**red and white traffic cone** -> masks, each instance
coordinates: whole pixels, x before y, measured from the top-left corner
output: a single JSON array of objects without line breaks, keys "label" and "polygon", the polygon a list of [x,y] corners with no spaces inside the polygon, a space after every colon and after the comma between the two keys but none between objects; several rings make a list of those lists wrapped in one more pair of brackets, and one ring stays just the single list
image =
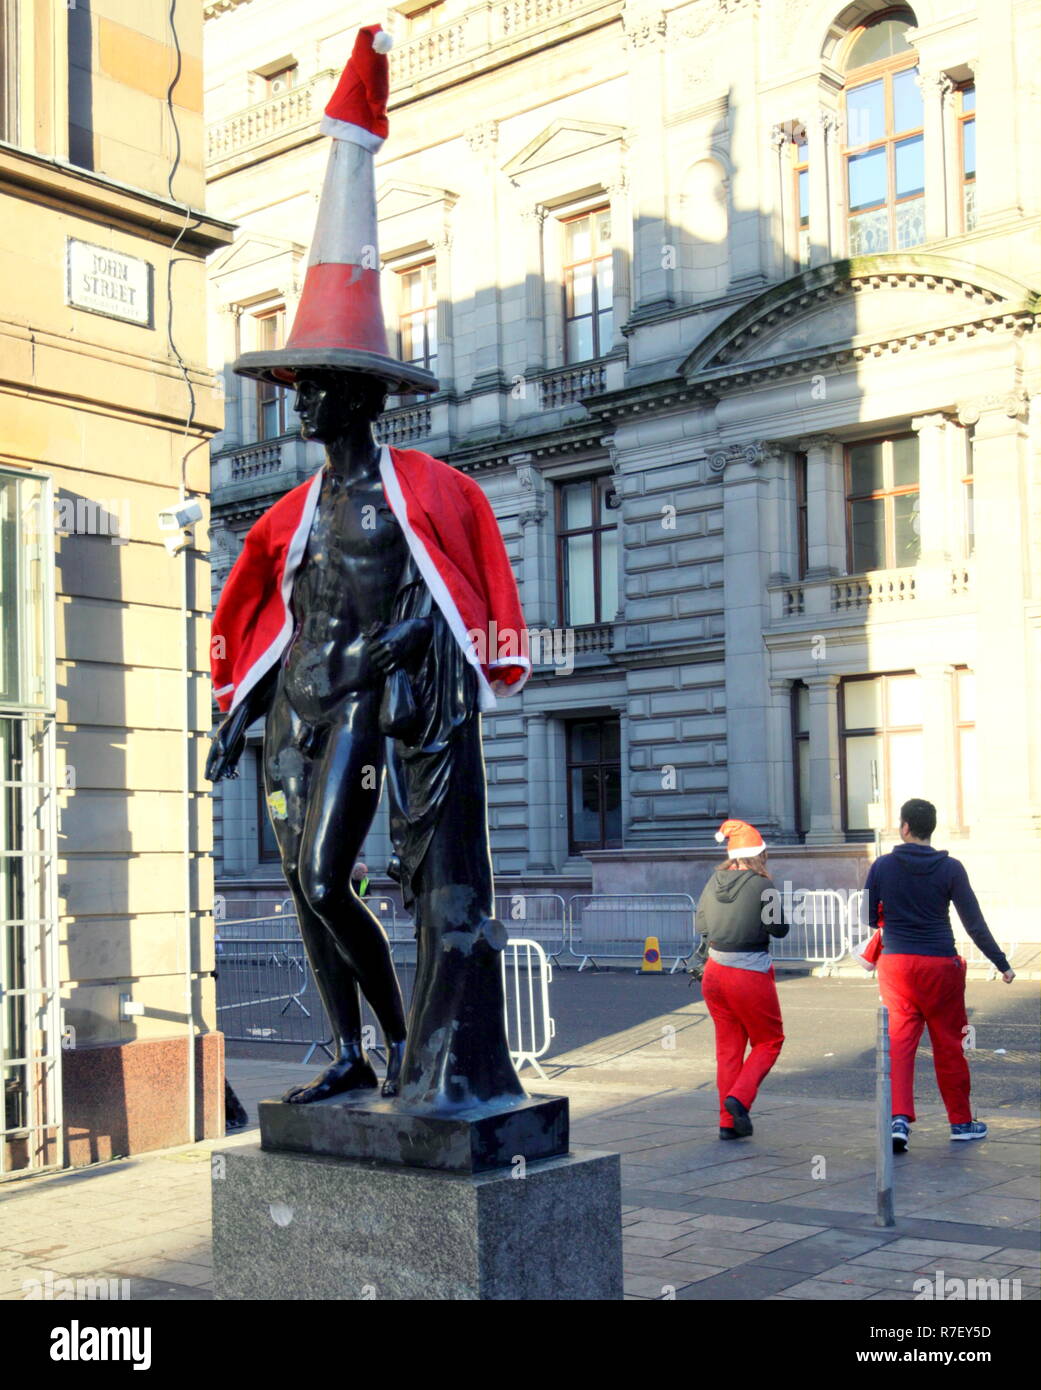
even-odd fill
[{"label": "red and white traffic cone", "polygon": [[283,349],[244,353],[235,364],[236,372],[283,383],[295,381],[297,372],[316,368],[366,372],[384,379],[392,388],[436,392],[438,383],[430,372],[390,357],[381,305],[374,158],[389,132],[386,110],[389,87],[388,53],[392,40],[377,24],[359,29],[352,54],[324,114],[320,130],[333,138],[302,295],[287,344]]}]

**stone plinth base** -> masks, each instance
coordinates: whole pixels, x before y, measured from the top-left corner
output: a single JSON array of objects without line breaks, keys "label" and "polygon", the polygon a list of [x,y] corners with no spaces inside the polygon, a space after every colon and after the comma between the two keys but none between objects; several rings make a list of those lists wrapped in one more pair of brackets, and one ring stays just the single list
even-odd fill
[{"label": "stone plinth base", "polygon": [[251,1147],[213,1155],[213,1248],[215,1296],[227,1300],[621,1300],[620,1157],[600,1154],[569,1155],[526,1165],[522,1177],[513,1168],[475,1175],[385,1166],[307,1154],[275,1153]]},{"label": "stone plinth base", "polygon": [[309,1153],[395,1165],[473,1173],[509,1167],[519,1155],[527,1162],[565,1155],[569,1146],[568,1098],[530,1096],[507,1108],[490,1103],[446,1114],[410,1110],[400,1098],[389,1100],[365,1091],[305,1105],[267,1099],[259,1104],[261,1144],[265,1150]]}]

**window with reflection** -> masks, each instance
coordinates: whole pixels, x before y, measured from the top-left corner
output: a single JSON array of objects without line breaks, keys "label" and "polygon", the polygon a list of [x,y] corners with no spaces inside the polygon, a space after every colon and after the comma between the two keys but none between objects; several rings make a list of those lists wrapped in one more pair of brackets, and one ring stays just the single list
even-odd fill
[{"label": "window with reflection", "polygon": [[622,843],[620,725],[618,719],[583,719],[568,723],[566,728],[567,754],[569,853],[576,854],[591,849],[620,847]]},{"label": "window with reflection", "polygon": [[[265,381],[257,381],[257,439],[262,441],[277,438],[287,433],[289,413],[291,402],[289,393],[286,389]],[[285,310],[283,305],[255,315],[257,350],[275,350],[283,347],[285,342]]]},{"label": "window with reflection", "polygon": [[809,147],[805,127],[797,126],[792,137],[795,221],[797,232],[797,265],[801,268],[809,267],[810,260]]},{"label": "window with reflection", "polygon": [[916,22],[910,10],[900,8],[878,17],[856,32],[846,55],[844,179],[847,199],[849,252],[854,255],[893,251],[919,245],[924,239],[924,149],[922,97],[917,81],[916,55],[904,38],[904,31]]},{"label": "window with reflection", "polygon": [[613,334],[613,267],[611,243],[611,215],[609,209],[601,208],[579,217],[568,219],[564,224],[564,305],[566,362],[571,363],[598,358],[610,350]]},{"label": "window with reflection", "polygon": [[844,679],[841,683],[839,700],[843,801],[843,830],[853,835],[868,835],[872,830],[868,808],[872,802],[881,802],[885,811],[885,829],[898,830],[900,806],[911,797],[929,797],[924,783],[923,706],[921,679],[911,672]]},{"label": "window with reflection", "polygon": [[920,549],[918,436],[913,434],[858,442],[846,447],[848,569],[850,574],[862,574],[868,571],[910,567],[918,563]]},{"label": "window with reflection", "polygon": [[809,690],[803,681],[797,681],[792,684],[791,699],[791,717],[792,723],[794,796],[796,831],[800,838],[804,837],[809,829],[811,813],[809,763],[810,746],[809,739]]},{"label": "window with reflection", "polygon": [[557,490],[558,608],[565,626],[574,627],[612,622],[618,609],[618,549],[619,543],[617,499],[613,477],[608,474],[559,485]]}]

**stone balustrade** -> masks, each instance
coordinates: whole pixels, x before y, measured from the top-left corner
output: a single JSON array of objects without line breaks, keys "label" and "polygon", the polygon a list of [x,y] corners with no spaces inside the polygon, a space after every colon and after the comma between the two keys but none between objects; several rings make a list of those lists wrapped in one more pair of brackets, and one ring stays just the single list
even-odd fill
[{"label": "stone balustrade", "polygon": [[968,563],[941,570],[899,569],[838,578],[829,577],[771,585],[769,589],[772,625],[788,620],[843,614],[864,615],[897,608],[923,599],[954,600],[972,595],[973,587],[973,568]]},{"label": "stone balustrade", "polygon": [[279,95],[253,105],[207,126],[207,164],[219,163],[277,138],[316,126],[339,75],[334,69],[327,69],[307,81]]}]

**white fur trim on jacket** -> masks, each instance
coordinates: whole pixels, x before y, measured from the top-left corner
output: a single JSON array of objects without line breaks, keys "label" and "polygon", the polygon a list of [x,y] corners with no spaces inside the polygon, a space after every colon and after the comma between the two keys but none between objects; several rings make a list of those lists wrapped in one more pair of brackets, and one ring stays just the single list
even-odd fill
[{"label": "white fur trim on jacket", "polygon": [[484,713],[497,707],[496,696],[483,671],[476,650],[457,607],[431,556],[409,522],[405,499],[395,472],[389,448],[385,445],[381,449],[380,473],[393,511],[403,531],[411,553],[432,595],[469,663],[474,667],[479,686],[479,707]]},{"label": "white fur trim on jacket", "polygon": [[379,151],[385,142],[385,138],[353,123],[340,120],[325,114],[322,118],[320,125],[320,132],[333,138],[351,142],[359,145],[373,153]]}]

